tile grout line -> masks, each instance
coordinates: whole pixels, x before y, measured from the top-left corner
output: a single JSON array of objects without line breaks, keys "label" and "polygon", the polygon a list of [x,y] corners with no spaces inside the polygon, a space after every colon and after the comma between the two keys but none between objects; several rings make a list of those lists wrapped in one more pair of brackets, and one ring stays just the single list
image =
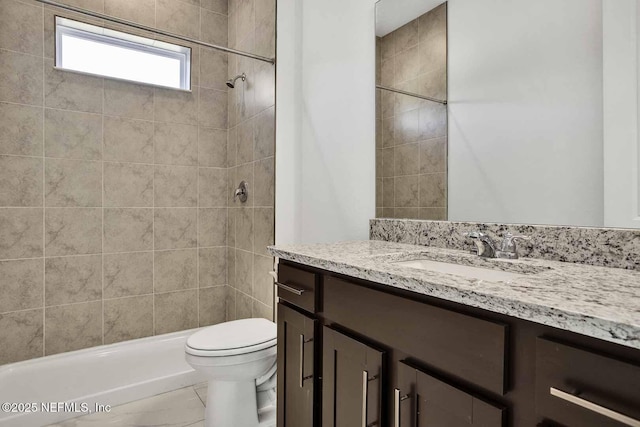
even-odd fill
[{"label": "tile grout line", "polygon": [[[121,119],[133,122],[140,122],[186,126],[195,127],[198,123],[181,121],[173,121],[150,119],[135,117],[130,117],[126,115],[108,114],[103,114],[92,111],[55,107],[24,103],[6,100],[1,100],[0,104],[4,104],[25,107],[36,108],[53,111],[95,116],[102,115],[114,119]],[[136,82],[121,82],[107,78],[108,80],[135,86],[145,86]],[[202,86],[205,89],[227,94],[224,90]],[[202,126],[203,128],[221,130],[227,130],[223,128],[212,126]],[[151,87],[150,89],[166,90],[173,94],[172,89]],[[94,80],[100,79],[102,77],[93,76],[89,76]],[[201,86],[194,86],[194,88],[200,88]],[[194,90],[189,93],[194,94]],[[0,47],[0,53],[2,50]]]},{"label": "tile grout line", "polygon": [[[152,263],[152,336],[156,336],[156,281],[155,272],[156,268],[155,264],[156,250],[156,228],[155,224],[156,208],[155,192],[156,188],[156,176],[155,172],[156,152],[156,127],[154,123],[153,129],[152,144],[153,161],[152,194]],[[155,124],[156,117],[156,89],[153,89],[152,110],[152,117]],[[157,1],[154,1],[154,22],[157,26]]]},{"label": "tile grout line", "polygon": [[[230,126],[231,122],[230,117],[229,98],[230,100],[229,90],[227,90],[227,99],[225,100],[227,107],[227,127],[225,144],[226,144],[225,156],[226,176],[225,200],[226,202],[226,222],[225,231],[226,256],[227,264],[226,262],[225,281],[226,285],[224,307],[225,313],[224,317],[225,321],[230,321],[229,302],[231,289],[229,277],[230,273],[231,258],[230,235],[229,226],[230,228],[230,210],[229,203],[230,181],[230,172],[231,166],[229,160],[230,155],[229,150],[230,135],[231,131]],[[229,74],[230,60],[229,56],[227,54],[227,62],[226,73]],[[229,39],[229,29],[227,32],[227,36]],[[235,274],[235,261],[233,266]]]},{"label": "tile grout line", "polygon": [[[238,220],[241,207],[234,209],[235,218],[234,219],[234,276],[235,280],[234,287],[234,308],[235,318],[238,319],[239,294],[240,292],[238,288],[238,259],[237,254],[239,249],[238,246]],[[241,98],[239,88],[238,89],[237,93],[235,89],[231,90],[232,95],[235,99],[234,107],[235,111],[234,119],[236,136],[235,146],[235,153],[234,158],[235,160],[234,175],[235,180],[237,181],[239,168],[241,166],[238,161],[239,143],[240,114],[238,112],[240,105],[239,99]],[[235,58],[234,74],[239,72],[240,66],[240,58]],[[236,41],[236,46],[238,46],[237,35],[237,23],[236,25],[236,33],[234,37]],[[243,83],[242,88],[244,94],[244,85]],[[235,187],[232,184],[232,189]]]},{"label": "tile grout line", "polygon": [[[60,255],[42,256],[22,258],[12,258],[0,259],[0,263],[4,262],[23,261],[46,259],[75,258],[98,256],[102,255],[101,251],[94,253],[87,253],[64,255]],[[104,252],[104,255],[115,255],[138,254],[151,253],[155,251],[151,249],[149,250],[138,250],[115,252]],[[159,249],[154,252],[165,252],[188,251],[198,249],[194,246],[190,247]],[[219,246],[202,246],[203,249],[215,249],[226,248],[226,246]],[[14,208],[6,208],[10,210]],[[98,208],[90,208],[94,210]]]},{"label": "tile grout line", "polygon": [[[233,228],[234,244],[233,248],[234,264],[233,262],[234,270],[234,284],[233,288],[234,296],[234,319],[238,319],[238,292],[237,288],[238,284],[238,273],[237,242],[238,213],[238,209],[234,209],[234,219]],[[237,180],[238,162],[238,116],[237,112],[238,108],[238,96],[233,90],[229,92],[235,99],[234,110],[234,118],[236,137],[234,148],[234,179]],[[234,58],[235,65],[236,73],[238,68],[238,58]],[[232,184],[231,189],[235,186]],[[231,199],[235,202],[235,199]]]},{"label": "tile grout line", "polygon": [[42,115],[43,121],[41,124],[42,136],[42,172],[43,176],[42,185],[42,227],[43,225],[42,234],[42,269],[43,274],[42,317],[42,356],[46,356],[46,256],[46,210],[45,186],[46,188],[45,161],[45,142],[46,138],[45,135],[44,114],[46,93],[45,74],[44,70],[45,64],[44,58],[46,49],[45,44],[45,18],[44,5],[41,5],[42,17],[41,23],[42,27],[42,69],[43,73],[42,86],[42,105],[43,111]]},{"label": "tile grout line", "polygon": [[[237,319],[237,294],[236,290],[237,282],[237,272],[236,268],[237,264],[236,251],[236,230],[237,216],[231,206],[230,192],[233,188],[231,173],[231,169],[233,169],[233,179],[236,179],[235,173],[237,165],[237,97],[234,90],[227,90],[227,165],[228,169],[227,174],[227,206],[228,214],[227,221],[233,214],[233,223],[231,232],[228,231],[227,239],[231,233],[233,237],[233,246],[228,244],[230,249],[228,251],[233,258],[233,272],[234,284],[228,283],[229,287],[227,291],[233,294],[233,305],[232,314],[233,320]],[[227,56],[227,75],[233,75],[237,70],[237,58],[234,56]],[[235,130],[236,138],[233,148],[233,168],[230,167],[229,160],[229,141],[232,126]],[[230,38],[229,26],[228,24],[227,38]],[[233,114],[233,126],[231,124],[230,115]],[[229,308],[227,308],[227,321],[229,317]],[[234,107],[231,113],[230,106]],[[225,307],[229,306],[232,304],[225,304]],[[229,16],[234,12],[228,12]],[[234,33],[234,42],[236,37]],[[229,277],[229,268],[227,274]]]},{"label": "tile grout line", "polygon": [[[201,205],[200,184],[200,130],[201,104],[201,72],[203,56],[203,49],[200,45],[198,48],[198,67],[197,71],[198,91],[197,118],[198,125],[197,130],[196,155],[196,204],[197,208],[196,213],[196,274],[196,325],[198,328],[201,324],[200,317],[200,268],[200,209]],[[201,5],[198,5],[199,21],[199,37],[202,41],[202,18],[203,14]]]},{"label": "tile grout line", "polygon": [[[108,206],[104,209],[121,210],[144,210],[153,209],[153,206]],[[47,206],[48,209],[68,209],[66,210],[74,209],[85,210],[98,209],[102,206]],[[25,210],[28,209],[42,209],[44,206],[0,206],[0,210],[21,209]],[[156,209],[164,209],[168,210],[173,209],[177,210],[194,209],[194,210],[198,208],[195,206],[157,206]],[[224,206],[217,205],[205,209],[224,209]],[[130,250],[122,252],[143,252],[141,251]],[[272,206],[258,206],[267,208]],[[41,258],[39,257],[30,257],[33,258]],[[111,253],[117,253],[116,251]]]},{"label": "tile grout line", "polygon": [[[191,165],[184,164],[156,163],[135,162],[129,161],[109,160],[93,159],[73,157],[40,156],[16,154],[0,154],[0,157],[8,157],[38,159],[44,159],[55,160],[80,161],[94,163],[102,162],[102,163],[126,165],[160,166],[166,167],[187,168],[193,168],[198,166],[195,164],[189,164]],[[224,170],[225,168],[217,166],[202,166],[202,168],[216,170]]]},{"label": "tile grout line", "polygon": [[[46,308],[55,308],[79,305],[91,303],[96,303],[101,301],[101,299],[90,299],[90,300],[57,304],[47,305]],[[106,301],[115,301],[149,296],[153,296],[153,292],[150,292],[137,294],[113,297],[104,299]],[[41,310],[43,307],[31,307],[23,309],[6,311],[0,312],[0,315],[3,315]],[[159,292],[160,295],[179,293],[187,291],[197,291],[197,286],[184,289],[178,289]],[[224,285],[214,285],[205,287],[202,289],[215,289],[226,286]]]},{"label": "tile grout line", "polygon": [[104,127],[105,119],[104,121],[105,101],[105,82],[102,78],[102,104],[101,127],[101,163],[102,181],[101,179],[102,187],[101,202],[102,224],[101,247],[101,287],[102,291],[101,295],[102,311],[102,343],[104,346],[105,340],[105,313],[104,290],[104,252],[105,230],[105,211],[104,207],[105,191],[105,179],[104,144]]},{"label": "tile grout line", "polygon": [[[256,229],[255,218],[255,208],[253,204],[250,208],[251,210],[251,222],[252,226],[250,242],[251,242],[251,252],[250,250],[251,258],[251,264],[250,278],[251,276],[252,304],[251,311],[252,317],[255,317],[256,315],[254,308],[254,302],[256,293],[255,264],[255,233]],[[256,186],[256,169],[257,161],[255,161],[255,147],[254,143],[255,133],[255,127],[253,121],[252,123],[253,130],[252,137],[252,157],[254,160],[252,165],[253,169],[253,176],[254,186]],[[253,201],[255,204],[255,196]]]},{"label": "tile grout line", "polygon": [[[196,250],[196,285],[197,289],[196,296],[196,312],[197,326],[200,326],[200,265],[200,206],[200,137],[200,127],[198,124],[197,132],[196,155],[197,172],[196,175]],[[198,83],[200,83],[202,56],[202,49],[200,46],[198,49],[199,54],[198,75]],[[198,116],[200,116],[200,90],[198,96]]]}]

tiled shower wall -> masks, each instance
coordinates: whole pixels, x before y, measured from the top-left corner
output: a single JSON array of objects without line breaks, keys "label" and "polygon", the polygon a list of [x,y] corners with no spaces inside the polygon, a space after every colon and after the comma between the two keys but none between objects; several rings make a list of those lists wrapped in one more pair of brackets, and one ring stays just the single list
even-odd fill
[{"label": "tiled shower wall", "polygon": [[[272,319],[273,305],[273,279],[268,273],[273,270],[273,260],[266,251],[266,246],[274,242],[274,223],[275,85],[275,67],[269,64],[241,57],[232,57],[228,64],[230,76],[245,73],[248,79],[243,83],[239,80],[235,90],[229,90],[229,216],[228,257],[229,263],[230,307],[235,300],[235,318],[262,317]],[[229,43],[230,47],[268,57],[275,57],[275,0],[230,0],[229,19]],[[249,184],[249,196],[246,203],[234,202],[232,193],[243,179]]]},{"label": "tiled shower wall", "polygon": [[[377,93],[376,184],[376,217],[428,219],[446,219],[447,193],[447,110],[445,106],[418,98],[378,89]],[[442,100],[447,99],[447,36],[446,3],[438,7],[381,38],[377,38],[377,74],[378,84]]]},{"label": "tiled shower wall", "polygon": [[[0,0],[0,343],[0,364],[215,323],[236,317],[235,290],[227,285],[228,252],[228,214],[229,164],[236,165],[235,148],[228,152],[228,122],[238,114],[230,112],[226,84],[228,69],[227,55],[194,46],[192,61],[192,92],[181,92],[58,71],[53,68],[53,14],[75,17],[29,0]],[[225,46],[229,33],[227,0],[67,0],[71,4]]]}]

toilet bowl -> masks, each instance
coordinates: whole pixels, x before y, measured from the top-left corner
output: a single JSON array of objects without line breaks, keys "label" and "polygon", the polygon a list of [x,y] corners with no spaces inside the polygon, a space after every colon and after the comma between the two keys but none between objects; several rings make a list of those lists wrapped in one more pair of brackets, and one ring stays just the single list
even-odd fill
[{"label": "toilet bowl", "polygon": [[194,369],[202,374],[208,385],[205,419],[205,427],[266,427],[275,425],[276,351],[277,325],[265,319],[243,319],[223,323],[205,328],[188,337],[185,348],[185,359]]}]

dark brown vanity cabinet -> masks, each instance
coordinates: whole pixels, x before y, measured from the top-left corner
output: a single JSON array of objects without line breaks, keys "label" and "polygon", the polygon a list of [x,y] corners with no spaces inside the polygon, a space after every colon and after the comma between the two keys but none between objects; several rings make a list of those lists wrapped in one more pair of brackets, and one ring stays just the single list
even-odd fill
[{"label": "dark brown vanity cabinet", "polygon": [[278,427],[314,427],[314,408],[316,401],[316,388],[315,383],[317,379],[315,364],[315,351],[317,320],[312,318],[282,304],[278,304],[278,341],[277,345],[278,355],[278,382],[277,386],[278,394]]},{"label": "dark brown vanity cabinet", "polygon": [[322,422],[322,427],[350,427],[381,426],[383,403],[383,385],[386,379],[384,367],[385,352],[367,344],[328,327],[323,327]]},{"label": "dark brown vanity cabinet", "polygon": [[281,260],[279,267],[279,281],[278,338],[278,427],[555,427],[640,427],[640,350],[492,312]]}]

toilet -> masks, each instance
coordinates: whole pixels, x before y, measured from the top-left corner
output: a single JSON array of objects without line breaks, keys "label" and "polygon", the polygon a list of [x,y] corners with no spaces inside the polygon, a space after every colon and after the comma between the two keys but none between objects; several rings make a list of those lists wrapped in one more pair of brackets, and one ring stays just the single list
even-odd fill
[{"label": "toilet", "polygon": [[207,327],[191,335],[187,340],[185,348],[185,360],[208,381],[208,386],[205,417],[205,427],[275,427],[276,417],[276,356],[277,328],[276,324],[265,319],[243,319],[223,323]]}]

